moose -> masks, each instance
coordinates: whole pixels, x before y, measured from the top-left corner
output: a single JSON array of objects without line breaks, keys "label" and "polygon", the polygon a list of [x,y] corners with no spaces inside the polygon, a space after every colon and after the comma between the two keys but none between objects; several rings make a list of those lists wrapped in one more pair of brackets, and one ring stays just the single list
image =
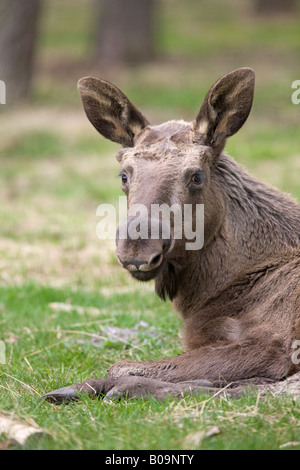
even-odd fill
[{"label": "moose", "polygon": [[[184,352],[177,356],[154,361],[139,362],[121,361],[111,367],[106,378],[89,380],[49,392],[44,397],[51,402],[58,403],[78,399],[82,393],[102,396],[106,400],[121,397],[146,397],[150,395],[163,400],[168,394],[178,398],[183,394],[212,393],[225,388],[234,395],[247,387],[278,383],[293,377],[300,381],[300,360],[295,360],[295,346],[300,339],[300,205],[289,196],[251,176],[245,169],[224,152],[226,140],[240,129],[248,117],[253,102],[255,75],[253,69],[244,67],[230,72],[220,78],[208,91],[196,119],[192,122],[176,120],[153,126],[117,87],[105,80],[88,77],[79,80],[78,87],[86,114],[91,123],[101,135],[123,146],[116,156],[122,167],[121,176],[122,188],[127,197],[128,208],[137,203],[150,208],[152,204],[167,204],[192,205],[192,216],[196,217],[196,204],[204,204],[204,246],[196,250],[186,248],[187,239],[174,237],[174,220],[170,220],[170,235],[147,239],[116,236],[116,254],[119,264],[137,280],[145,282],[154,279],[156,293],[163,299],[169,298],[174,308],[183,318]],[[135,217],[130,216],[124,224],[128,226]]]}]

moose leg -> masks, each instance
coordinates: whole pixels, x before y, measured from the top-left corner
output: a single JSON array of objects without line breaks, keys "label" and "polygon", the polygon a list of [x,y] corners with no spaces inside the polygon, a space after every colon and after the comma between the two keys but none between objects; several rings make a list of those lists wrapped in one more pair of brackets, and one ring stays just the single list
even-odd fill
[{"label": "moose leg", "polygon": [[291,364],[291,360],[281,341],[273,340],[266,344],[252,341],[246,341],[228,345],[203,347],[175,357],[157,361],[141,362],[129,362],[125,361],[118,363],[111,367],[107,379],[90,379],[85,382],[51,392],[45,395],[46,399],[56,402],[67,401],[78,398],[81,392],[90,395],[105,395],[111,398],[121,396],[143,396],[152,395],[160,399],[169,394],[177,396],[183,393],[198,393],[204,390],[214,392],[227,383],[240,381],[245,384],[245,379],[262,378],[267,381],[280,379],[286,375]]},{"label": "moose leg", "polygon": [[[219,391],[219,388],[214,388],[211,382],[203,380],[189,381],[178,383],[165,382],[160,380],[136,376],[124,376],[120,378],[90,379],[80,384],[77,384],[52,391],[41,397],[48,401],[55,404],[77,400],[83,395],[94,396],[102,396],[105,401],[111,401],[123,397],[142,397],[146,398],[152,396],[159,400],[163,400],[168,396],[172,396],[175,398],[183,397],[183,394],[190,395],[196,395],[202,392],[211,394]],[[238,392],[234,390],[234,395]]]},{"label": "moose leg", "polygon": [[170,358],[163,359],[158,361],[136,362],[123,361],[115,364],[108,370],[108,376],[114,378],[131,375],[158,379],[169,382],[180,382],[190,380],[206,379],[212,382],[221,381],[230,382],[253,377],[265,377],[276,380],[285,376],[292,364],[290,355],[284,346],[284,343],[278,339],[269,340],[264,341],[246,340],[242,342],[216,346],[207,346]]}]

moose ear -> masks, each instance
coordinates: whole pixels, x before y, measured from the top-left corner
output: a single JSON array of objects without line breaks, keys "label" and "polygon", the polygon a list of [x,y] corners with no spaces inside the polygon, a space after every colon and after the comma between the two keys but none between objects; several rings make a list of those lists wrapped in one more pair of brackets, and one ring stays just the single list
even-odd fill
[{"label": "moose ear", "polygon": [[134,144],[134,137],[144,128],[149,124],[145,117],[137,110],[123,93],[116,87],[112,84],[104,80],[91,77],[85,77],[78,81],[78,87],[86,114],[88,118],[93,125],[104,137],[121,144],[125,147],[132,147]]},{"label": "moose ear", "polygon": [[229,73],[220,78],[211,88],[208,92],[195,122],[195,131],[204,143],[221,151],[224,146],[227,138],[234,134],[239,130],[246,120],[250,112],[252,105],[254,90],[255,75],[253,70],[249,68],[240,68]]}]

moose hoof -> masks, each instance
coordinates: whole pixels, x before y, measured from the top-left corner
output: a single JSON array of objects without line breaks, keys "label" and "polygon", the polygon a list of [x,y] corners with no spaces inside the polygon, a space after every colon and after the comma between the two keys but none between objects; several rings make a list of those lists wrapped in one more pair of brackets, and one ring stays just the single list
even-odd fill
[{"label": "moose hoof", "polygon": [[50,392],[42,396],[42,398],[51,403],[58,404],[63,403],[67,403],[75,400],[79,398],[78,394],[77,393],[71,386],[67,386]]}]

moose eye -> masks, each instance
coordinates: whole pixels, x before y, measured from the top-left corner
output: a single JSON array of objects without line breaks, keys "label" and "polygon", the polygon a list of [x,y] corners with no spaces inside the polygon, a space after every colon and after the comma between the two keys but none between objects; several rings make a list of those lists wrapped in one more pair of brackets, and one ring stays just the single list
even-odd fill
[{"label": "moose eye", "polygon": [[202,184],[202,183],[204,179],[204,171],[199,171],[197,172],[193,175],[191,179],[192,183],[196,184],[194,185],[198,185]]},{"label": "moose eye", "polygon": [[128,180],[127,175],[125,173],[121,173],[121,179],[123,184],[126,184]]}]

